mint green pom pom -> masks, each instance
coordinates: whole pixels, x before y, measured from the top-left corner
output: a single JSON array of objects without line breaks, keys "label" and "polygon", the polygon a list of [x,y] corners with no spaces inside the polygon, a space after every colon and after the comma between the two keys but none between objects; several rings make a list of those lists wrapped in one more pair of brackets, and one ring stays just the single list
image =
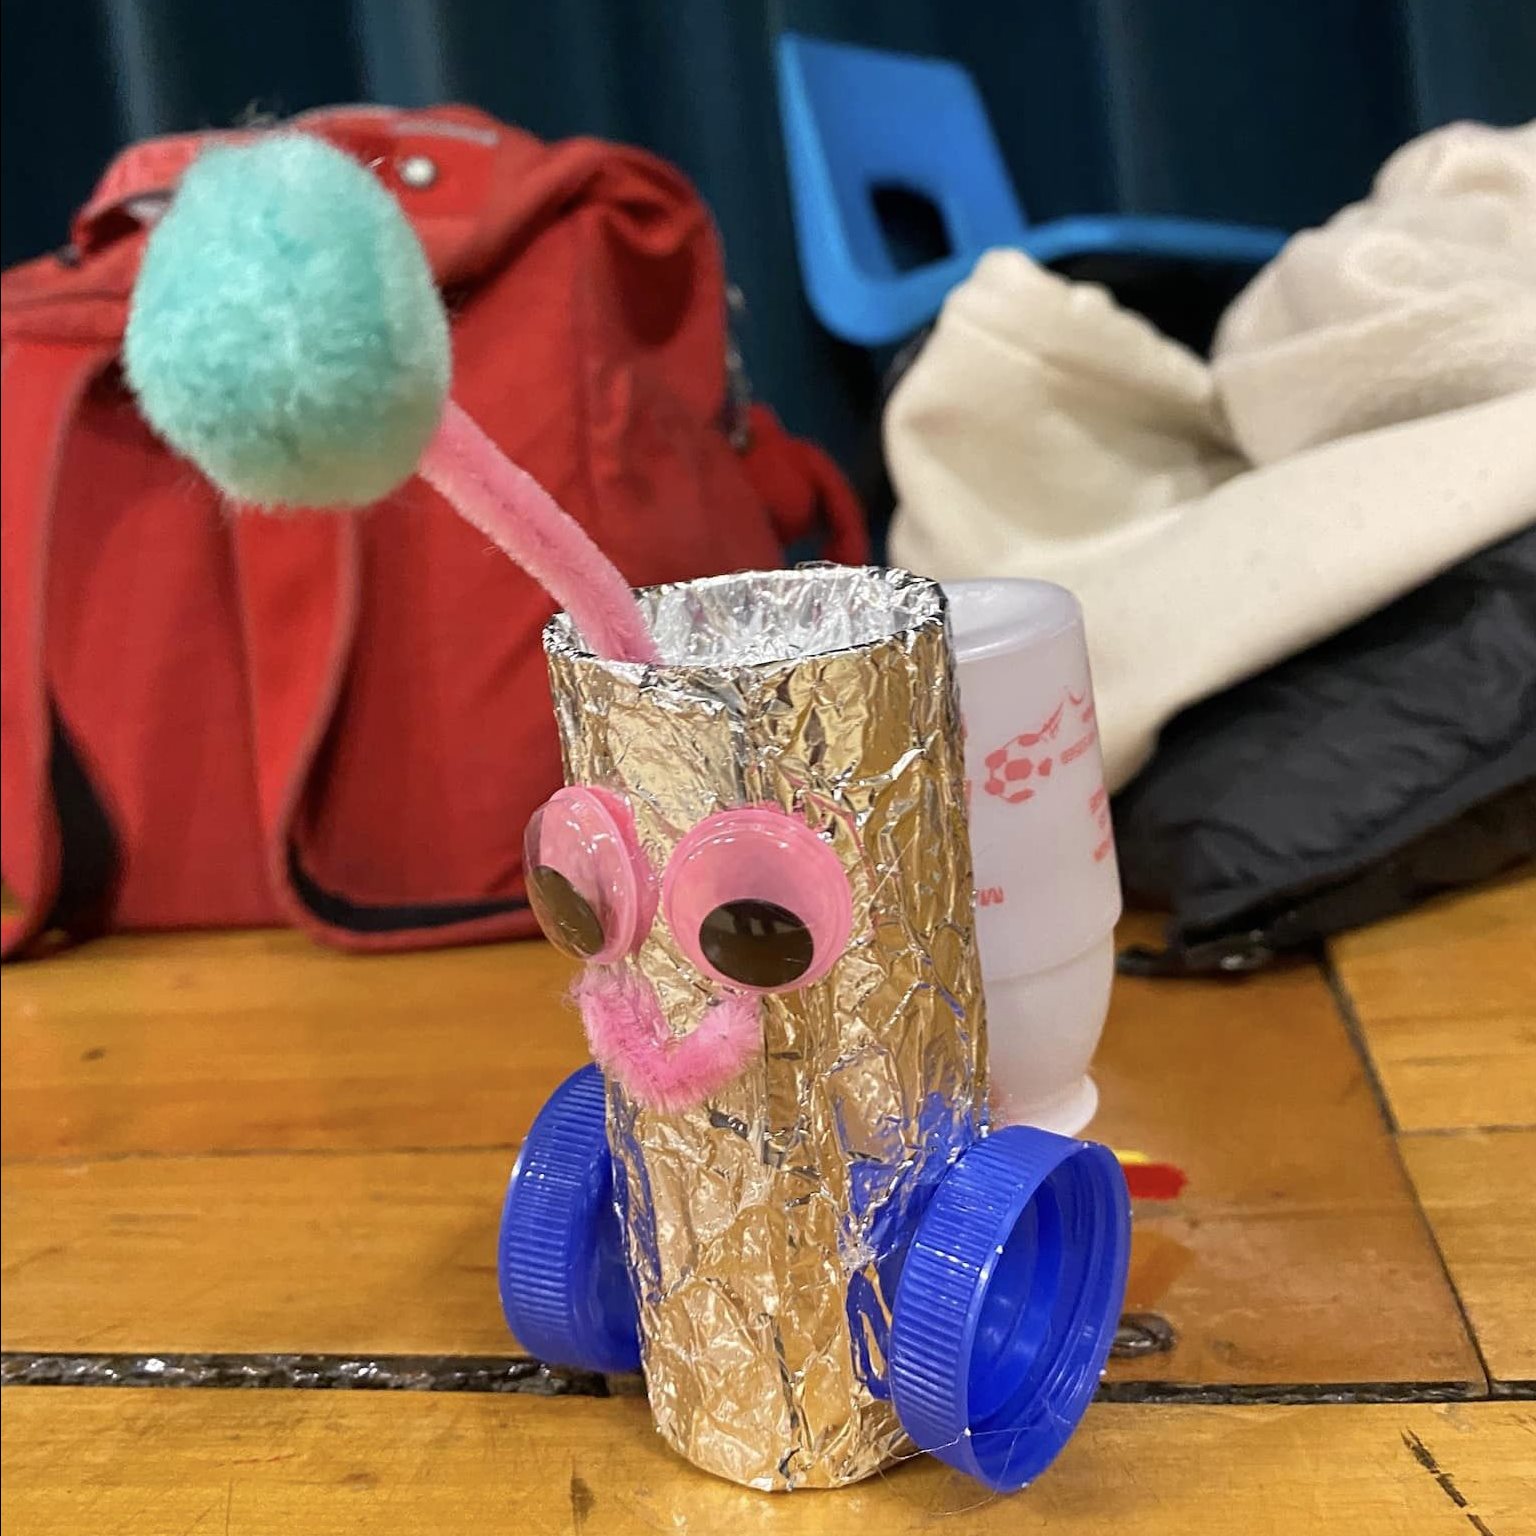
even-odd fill
[{"label": "mint green pom pom", "polygon": [[442,415],[451,374],[447,320],[422,248],[394,199],[361,164],[316,137],[276,132],[251,144],[207,149],[191,166],[146,247],[126,329],[124,353],[128,378],[152,427],[234,499],[268,505],[359,506],[380,499],[412,474]]}]

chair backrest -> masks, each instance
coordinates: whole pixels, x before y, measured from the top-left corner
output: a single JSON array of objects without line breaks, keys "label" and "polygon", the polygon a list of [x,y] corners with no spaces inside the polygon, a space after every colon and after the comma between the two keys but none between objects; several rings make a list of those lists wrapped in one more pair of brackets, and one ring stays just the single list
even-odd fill
[{"label": "chair backrest", "polygon": [[781,103],[792,190],[803,253],[808,229],[841,242],[852,265],[868,278],[895,276],[897,269],[874,204],[875,191],[890,188],[914,192],[932,200],[941,213],[953,253],[973,260],[989,247],[1019,244],[1026,224],[983,104],[967,71],[950,61],[870,50],[783,33],[777,41]]}]

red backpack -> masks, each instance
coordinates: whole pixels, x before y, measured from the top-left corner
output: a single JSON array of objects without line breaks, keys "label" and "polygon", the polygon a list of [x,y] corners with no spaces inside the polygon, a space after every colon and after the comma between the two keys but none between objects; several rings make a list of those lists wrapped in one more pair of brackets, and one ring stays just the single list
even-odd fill
[{"label": "red backpack", "polygon": [[[522,831],[531,811],[561,780],[540,640],[550,601],[418,480],[363,514],[229,515],[212,488],[149,433],[120,378],[117,353],[147,223],[209,135],[187,135],[134,146],[115,161],[74,223],[69,250],[13,268],[3,280],[3,660],[0,837],[8,895],[4,952],[23,950],[45,932],[294,923],[350,949],[394,948],[505,937],[533,931],[522,882]],[[541,480],[637,585],[782,563],[784,548],[822,527],[830,558],[857,561],[868,553],[856,501],[828,459],[737,398],[729,377],[725,278],[710,216],[680,174],[646,154],[585,139],[547,146],[476,111],[348,108],[310,114],[301,125],[364,160],[398,197],[422,241],[454,318],[455,397],[504,450]]]}]

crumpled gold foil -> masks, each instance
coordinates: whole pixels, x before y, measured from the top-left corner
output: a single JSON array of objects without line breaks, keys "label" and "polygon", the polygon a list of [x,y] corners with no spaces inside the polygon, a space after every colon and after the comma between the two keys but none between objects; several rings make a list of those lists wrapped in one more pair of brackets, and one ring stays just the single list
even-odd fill
[{"label": "crumpled gold foil", "polygon": [[[659,876],[679,838],[702,817],[728,807],[773,801],[823,830],[845,865],[854,897],[854,934],[845,955],[819,984],[763,1000],[764,1050],[741,1077],[706,1105],[680,1115],[646,1111],[609,1083],[609,1137],[639,1303],[645,1373],[656,1426],[674,1448],[706,1470],[759,1489],[837,1486],[869,1475],[909,1447],[886,1397],[885,1345],[899,1259],[931,1187],[982,1127],[986,1092],[983,1005],[975,943],[958,706],[940,587],[900,571],[812,567],[718,578],[655,589],[641,596],[667,666],[647,668],[592,658],[563,614],[544,636],[569,782],[606,786],[628,797],[644,850]],[[661,916],[633,962],[658,991],[674,1035],[691,1030],[716,990],[682,958]]]}]

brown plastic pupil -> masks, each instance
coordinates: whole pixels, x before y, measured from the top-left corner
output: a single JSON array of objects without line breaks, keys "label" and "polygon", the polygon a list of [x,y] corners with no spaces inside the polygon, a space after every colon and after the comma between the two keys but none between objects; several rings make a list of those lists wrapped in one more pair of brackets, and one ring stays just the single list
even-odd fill
[{"label": "brown plastic pupil", "polygon": [[590,904],[575,888],[568,878],[555,868],[541,865],[534,868],[530,876],[530,895],[546,936],[558,947],[574,955],[587,958],[598,953],[604,947],[604,934],[600,920]]},{"label": "brown plastic pupil", "polygon": [[744,985],[760,988],[789,986],[809,969],[814,955],[813,937],[804,922],[789,910],[767,900],[747,899],[725,903],[709,913],[701,923],[699,941],[702,952],[718,972]]}]

